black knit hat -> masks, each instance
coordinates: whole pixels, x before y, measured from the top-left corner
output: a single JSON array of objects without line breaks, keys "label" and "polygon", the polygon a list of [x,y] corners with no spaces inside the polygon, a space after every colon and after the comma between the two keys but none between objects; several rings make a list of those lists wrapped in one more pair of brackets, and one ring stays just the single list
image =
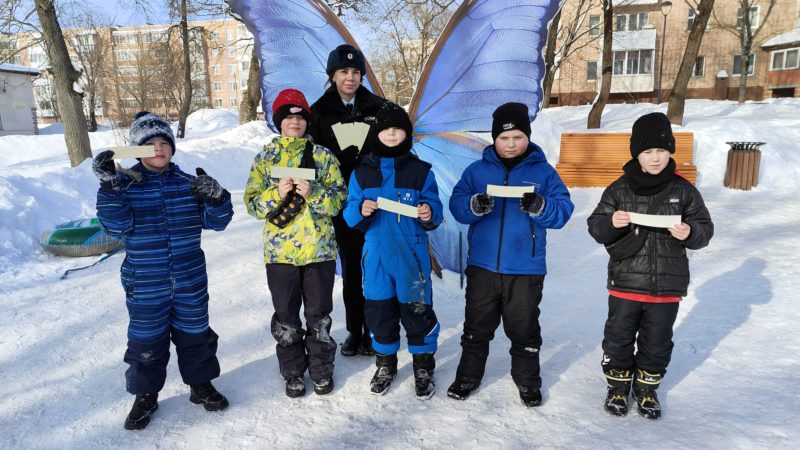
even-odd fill
[{"label": "black knit hat", "polygon": [[[381,107],[375,115],[376,121],[370,128],[367,140],[367,144],[372,152],[382,157],[388,157],[392,158],[404,155],[409,152],[412,146],[412,136],[413,128],[409,117],[406,111],[401,107],[396,104],[387,101]],[[382,131],[392,127],[405,130],[406,136],[405,140],[396,146],[389,147],[379,141],[378,134]]]},{"label": "black knit hat", "polygon": [[492,131],[492,138],[495,139],[503,132],[516,129],[522,131],[529,139],[531,134],[530,120],[528,107],[524,104],[520,103],[510,102],[502,105],[495,110],[493,114]]},{"label": "black knit hat", "polygon": [[639,117],[633,124],[630,142],[630,150],[633,158],[637,158],[639,154],[645,150],[652,148],[660,148],[668,150],[671,154],[675,152],[675,140],[672,131],[670,122],[668,118],[665,114],[658,112],[654,112]]},{"label": "black knit hat", "polygon": [[131,126],[129,134],[131,145],[140,146],[155,138],[162,138],[169,142],[174,156],[176,151],[174,135],[168,122],[161,117],[153,113],[146,111],[139,111],[136,115],[134,120]]},{"label": "black knit hat", "polygon": [[331,76],[336,70],[349,67],[354,68],[360,71],[362,76],[365,75],[366,69],[364,56],[362,52],[349,44],[342,44],[329,53],[327,62],[326,71],[327,75]]}]

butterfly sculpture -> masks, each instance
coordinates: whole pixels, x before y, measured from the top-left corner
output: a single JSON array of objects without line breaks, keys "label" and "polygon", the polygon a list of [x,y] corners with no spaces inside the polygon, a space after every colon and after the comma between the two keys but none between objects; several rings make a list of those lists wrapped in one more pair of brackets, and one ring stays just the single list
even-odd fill
[{"label": "butterfly sculpture", "polygon": [[[414,151],[419,158],[432,164],[445,208],[445,222],[430,236],[435,255],[445,268],[459,271],[462,261],[459,237],[466,229],[453,218],[447,206],[451,192],[466,167],[480,157],[488,142],[470,133],[491,131],[492,111],[501,104],[512,101],[527,104],[532,122],[540,107],[542,94],[541,83],[545,71],[542,50],[546,42],[548,25],[560,6],[560,0],[464,0],[447,24],[426,64],[408,109],[414,128]],[[312,101],[323,94],[327,77],[325,70],[328,53],[342,42],[359,47],[343,24],[323,0],[227,0],[233,11],[240,16],[252,35],[261,66],[262,107],[271,130],[277,131],[271,119],[271,102],[281,90],[289,87],[299,89]],[[382,90],[369,65],[362,82],[371,91],[382,96]]]}]

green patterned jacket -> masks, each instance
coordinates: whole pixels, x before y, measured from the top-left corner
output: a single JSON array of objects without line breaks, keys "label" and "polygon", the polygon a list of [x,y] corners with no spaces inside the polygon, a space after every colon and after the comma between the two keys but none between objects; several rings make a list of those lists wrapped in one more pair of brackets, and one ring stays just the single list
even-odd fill
[{"label": "green patterned jacket", "polygon": [[[302,266],[312,263],[335,260],[337,252],[334,230],[331,218],[339,212],[347,197],[347,190],[336,159],[328,149],[314,144],[313,156],[317,169],[317,179],[311,182],[313,192],[298,214],[287,227],[279,228],[265,220],[263,232],[265,263],[283,263]],[[265,146],[256,156],[251,168],[244,196],[244,201],[249,214],[259,219],[264,219],[280,202],[277,178],[268,177],[273,166],[299,167],[307,138],[292,138],[279,136]]]}]

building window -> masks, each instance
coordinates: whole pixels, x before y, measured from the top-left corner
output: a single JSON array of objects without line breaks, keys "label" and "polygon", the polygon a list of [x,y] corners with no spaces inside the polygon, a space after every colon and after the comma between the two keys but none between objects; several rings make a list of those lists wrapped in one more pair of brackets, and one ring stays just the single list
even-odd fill
[{"label": "building window", "polygon": [[618,15],[617,14],[616,19],[615,31],[623,31],[626,29],[627,25],[627,15]]},{"label": "building window", "polygon": [[211,57],[216,59],[217,58],[219,57],[219,49],[217,48],[212,48],[211,51]]},{"label": "building window", "polygon": [[237,81],[233,80],[235,81],[229,81],[229,90],[234,91],[235,91],[238,89],[238,85]]},{"label": "building window", "polygon": [[212,75],[220,75],[220,67],[217,65],[213,65],[212,68]]},{"label": "building window", "polygon": [[220,108],[223,107],[223,100],[220,98],[215,98],[214,101],[214,107]]},{"label": "building window", "polygon": [[242,89],[246,89],[247,88],[248,80],[246,79],[241,79],[241,83],[240,85]]},{"label": "building window", "polygon": [[637,31],[643,29],[648,22],[648,13],[634,13],[632,14],[621,14],[616,16],[615,31]]},{"label": "building window", "polygon": [[598,67],[597,61],[587,61],[587,81],[592,81],[597,79],[597,75]]},{"label": "building window", "polygon": [[[759,24],[759,6],[750,6],[749,9],[749,19],[751,28],[758,28]],[[740,28],[744,26],[744,21],[743,8],[740,7],[737,12],[736,28]]]},{"label": "building window", "polygon": [[652,74],[653,50],[631,50],[627,51],[620,51],[614,52],[613,75],[629,75]]},{"label": "building window", "polygon": [[115,52],[116,57],[117,61],[127,61],[136,60],[134,52],[130,51],[121,50]]},{"label": "building window", "polygon": [[236,108],[238,105],[238,99],[236,98],[231,98],[229,99],[230,103],[230,107],[232,108]]},{"label": "building window", "polygon": [[704,66],[705,60],[704,56],[697,56],[694,63],[691,76],[696,78],[700,78],[704,76]]},{"label": "building window", "polygon": [[800,49],[795,48],[793,49],[789,49],[772,52],[772,59],[771,70],[776,70],[795,69],[799,67],[799,63],[798,58]]},{"label": "building window", "polygon": [[250,67],[250,61],[241,61],[240,64],[241,70],[244,71],[249,71]]},{"label": "building window", "polygon": [[221,83],[219,82],[214,82],[213,85],[213,90],[216,91],[221,91]]},{"label": "building window", "polygon": [[691,30],[696,17],[696,11],[692,8],[690,8],[688,12],[687,25],[687,31]]},{"label": "building window", "polygon": [[228,73],[229,75],[233,75],[236,74],[237,66],[236,64],[229,64],[228,67]]},{"label": "building window", "polygon": [[600,15],[589,15],[589,36],[599,36],[600,32]]},{"label": "building window", "polygon": [[[733,64],[732,75],[742,75],[742,69],[743,63],[741,55],[734,55]],[[754,75],[755,59],[755,55],[751,53],[749,56],[749,60],[747,70],[747,75]]]},{"label": "building window", "polygon": [[232,46],[227,48],[227,54],[230,58],[231,57],[235,56],[236,52],[236,48]]}]

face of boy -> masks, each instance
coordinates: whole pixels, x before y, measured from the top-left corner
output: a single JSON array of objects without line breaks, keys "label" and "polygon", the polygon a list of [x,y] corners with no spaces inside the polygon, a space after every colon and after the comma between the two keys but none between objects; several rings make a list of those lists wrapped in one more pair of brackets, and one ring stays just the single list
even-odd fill
[{"label": "face of boy", "polygon": [[145,143],[145,145],[154,145],[155,155],[154,157],[147,157],[141,158],[141,162],[147,169],[160,172],[164,170],[169,164],[173,155],[173,150],[169,142],[162,138],[154,138]]},{"label": "face of boy", "polygon": [[360,85],[361,79],[361,72],[357,69],[348,67],[336,70],[332,75],[332,81],[336,87],[338,92],[342,97],[346,97],[348,100],[354,96],[356,91]]},{"label": "face of boy", "polygon": [[651,148],[641,152],[637,157],[638,160],[644,172],[652,175],[656,175],[662,172],[668,164],[670,157],[670,153],[668,150],[659,148]]},{"label": "face of boy", "polygon": [[406,131],[400,128],[392,127],[383,130],[378,133],[378,137],[381,143],[389,147],[395,147],[401,143],[406,139]]},{"label": "face of boy", "polygon": [[285,137],[292,137],[299,138],[304,136],[307,128],[307,121],[302,116],[293,114],[287,116],[282,120],[280,130],[281,128],[281,135]]},{"label": "face of boy", "polygon": [[501,158],[513,158],[522,155],[528,147],[529,139],[525,133],[519,130],[509,130],[499,134],[495,140],[495,147],[496,151]]}]

